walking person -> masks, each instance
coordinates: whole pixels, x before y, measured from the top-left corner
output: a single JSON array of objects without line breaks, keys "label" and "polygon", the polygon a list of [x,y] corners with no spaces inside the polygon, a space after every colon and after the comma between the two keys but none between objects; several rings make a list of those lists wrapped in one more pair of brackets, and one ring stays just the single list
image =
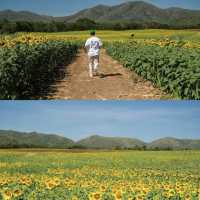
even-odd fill
[{"label": "walking person", "polygon": [[90,32],[91,37],[86,41],[85,45],[85,49],[88,54],[89,66],[89,75],[91,78],[95,75],[98,75],[99,62],[100,50],[103,44],[101,40],[97,37],[96,38],[96,34],[95,30],[94,30]]}]

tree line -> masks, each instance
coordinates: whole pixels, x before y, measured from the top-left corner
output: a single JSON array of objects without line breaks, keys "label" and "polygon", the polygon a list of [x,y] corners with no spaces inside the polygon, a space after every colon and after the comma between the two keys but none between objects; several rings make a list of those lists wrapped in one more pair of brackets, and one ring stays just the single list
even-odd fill
[{"label": "tree line", "polygon": [[59,22],[55,21],[47,22],[38,22],[22,21],[12,22],[14,21],[9,21],[5,19],[1,21],[0,22],[0,32],[1,34],[6,33],[27,32],[59,32],[74,31],[78,31],[91,29],[102,30],[121,30],[140,29],[146,29],[150,28],[157,29],[191,29],[189,28],[195,29],[199,29],[200,27],[200,23],[199,25],[189,26],[177,26],[175,25],[171,26],[167,24],[162,24],[155,22],[146,22],[140,23],[132,21],[124,22],[96,22],[92,20],[85,18],[81,18],[83,19],[79,19],[75,22]]}]

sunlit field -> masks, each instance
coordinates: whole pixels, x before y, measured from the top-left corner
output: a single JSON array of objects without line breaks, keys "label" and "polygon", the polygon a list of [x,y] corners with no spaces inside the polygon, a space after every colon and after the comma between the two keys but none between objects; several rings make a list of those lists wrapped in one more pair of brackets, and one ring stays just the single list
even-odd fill
[{"label": "sunlit field", "polygon": [[[144,30],[137,30],[117,31],[97,31],[97,34],[102,40],[107,41],[111,41],[116,40],[114,41],[124,40],[132,38],[131,35],[134,34],[134,38],[137,39],[165,39],[167,36],[169,39],[176,40],[182,40],[196,42],[200,42],[200,30],[172,30],[152,29],[148,29]],[[89,36],[89,31],[73,31],[69,32],[49,33],[34,33],[32,34],[39,36],[37,35],[50,36],[55,38],[57,37],[61,37],[67,39],[86,40]],[[16,34],[21,36],[21,33]]]},{"label": "sunlit field", "polygon": [[[97,31],[97,35],[103,40],[109,41],[114,40],[125,40],[130,38],[132,34],[134,34],[134,38],[137,39],[163,39],[167,37],[174,40],[179,39],[185,40],[189,41],[200,42],[200,30],[162,30],[152,29],[149,29],[145,30],[138,30],[118,31]],[[67,38],[82,39],[87,39],[89,35],[89,31],[72,31],[74,32],[54,33],[47,33],[49,34],[44,33],[44,35],[53,36],[62,36]]]},{"label": "sunlit field", "polygon": [[196,151],[164,152],[139,152],[135,151],[103,152],[80,152],[27,150],[18,151],[12,150],[0,150],[0,199],[49,199],[47,200],[76,199],[87,200],[92,199],[96,200],[100,199],[109,200],[121,200],[166,199],[181,199],[196,200],[200,199],[200,152]]}]

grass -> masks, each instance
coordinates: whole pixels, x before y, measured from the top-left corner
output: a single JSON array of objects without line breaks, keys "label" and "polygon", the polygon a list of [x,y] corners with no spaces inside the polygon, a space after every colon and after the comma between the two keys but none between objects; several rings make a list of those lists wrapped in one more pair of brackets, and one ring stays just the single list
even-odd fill
[{"label": "grass", "polygon": [[117,151],[103,152],[99,151],[79,152],[71,152],[59,150],[55,151],[41,150],[42,151],[28,149],[27,153],[24,148],[23,150],[0,150],[0,199],[61,199],[79,199],[83,200],[94,199],[103,199],[108,200],[121,199],[125,200],[142,199],[190,199],[198,200],[200,188],[200,151],[154,152],[132,151]]}]

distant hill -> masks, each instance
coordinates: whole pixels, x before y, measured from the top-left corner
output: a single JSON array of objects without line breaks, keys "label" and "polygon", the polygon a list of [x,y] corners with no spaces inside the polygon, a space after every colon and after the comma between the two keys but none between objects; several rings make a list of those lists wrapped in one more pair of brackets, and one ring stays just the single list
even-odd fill
[{"label": "distant hill", "polygon": [[88,18],[95,21],[100,22],[125,22],[146,23],[153,22],[163,24],[181,26],[187,26],[196,25],[200,24],[200,10],[193,10],[178,8],[172,8],[162,9],[152,4],[141,1],[131,1],[119,5],[113,6],[99,5],[95,7],[83,10],[75,14],[70,16],[58,17],[44,16],[25,11],[19,12],[12,11],[10,10],[0,11],[0,20],[7,19],[13,21],[50,21],[54,20],[57,21],[74,22],[79,19],[84,18]]},{"label": "distant hill", "polygon": [[9,10],[2,10],[4,11],[0,11],[0,20],[4,20],[5,19],[11,21],[27,21],[40,22],[38,21],[44,22],[48,22],[54,20],[54,18],[50,16],[45,16],[37,14],[27,11],[18,11],[20,12]]},{"label": "distant hill", "polygon": [[13,131],[8,131],[0,130],[0,148],[68,148],[74,145],[74,143],[72,140],[56,135],[52,135],[42,134],[34,132],[30,133],[24,133]]},{"label": "distant hill", "polygon": [[137,148],[141,148],[146,145],[145,144],[145,143],[139,140],[135,139],[128,138],[112,137],[104,137],[96,135],[89,137],[79,141],[78,143],[77,141],[77,145],[87,148],[89,148],[94,149],[92,148],[99,149],[109,149],[118,148],[122,149],[133,148],[131,149]]},{"label": "distant hill", "polygon": [[133,21],[138,23],[149,22],[155,22],[163,24],[174,25],[195,25],[200,24],[200,11],[196,10],[191,10],[179,8],[174,8],[162,9],[149,3],[141,1],[132,1],[128,2],[115,6],[109,6],[101,5],[91,8],[83,10],[73,15],[66,17],[57,18],[58,20],[65,21],[69,21],[73,22],[81,18],[88,18],[97,21],[107,21],[112,22],[119,21],[117,22],[124,21]]},{"label": "distant hill", "polygon": [[156,140],[149,144],[148,143],[148,148],[151,149],[170,149],[174,150],[189,149],[200,149],[200,140],[193,140],[185,139],[169,138],[161,138],[163,139]]},{"label": "distant hill", "polygon": [[137,149],[160,150],[200,150],[200,140],[181,139],[173,138],[163,138],[154,141],[150,143],[146,143],[140,140],[132,138],[116,137],[105,137],[94,135],[76,142],[70,139],[54,134],[46,134],[38,133],[34,132],[30,133],[19,132],[10,130],[0,130],[0,148],[57,148],[64,149],[73,148],[96,149]]}]

